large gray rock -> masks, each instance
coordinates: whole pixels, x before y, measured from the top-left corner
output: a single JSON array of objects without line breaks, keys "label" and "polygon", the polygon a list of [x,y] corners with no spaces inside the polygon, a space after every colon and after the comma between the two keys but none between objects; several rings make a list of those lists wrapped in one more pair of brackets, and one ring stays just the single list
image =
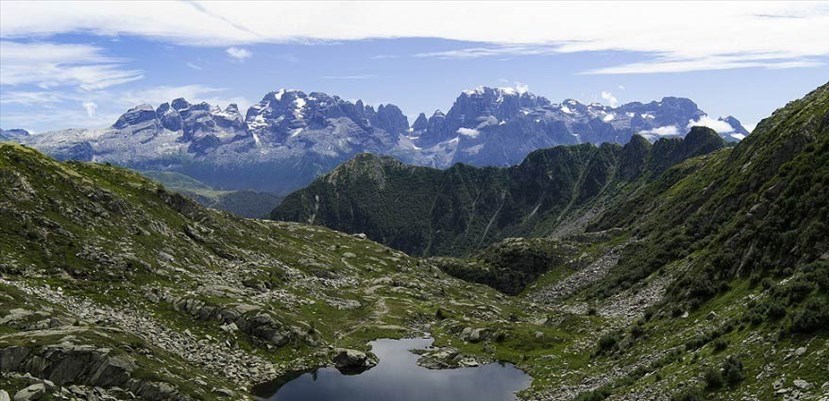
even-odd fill
[{"label": "large gray rock", "polygon": [[376,366],[377,360],[375,356],[358,350],[338,348],[332,358],[336,368],[344,374],[357,374]]},{"label": "large gray rock", "polygon": [[38,383],[27,387],[17,392],[14,397],[14,401],[33,401],[41,399],[45,395],[46,391],[46,386],[42,383]]},{"label": "large gray rock", "polygon": [[0,401],[12,401],[8,392],[4,390],[0,390]]},{"label": "large gray rock", "polygon": [[445,347],[429,350],[419,350],[414,351],[422,356],[417,361],[418,365],[428,369],[451,369],[465,367],[470,367],[479,366],[479,362],[473,358],[462,355],[458,349],[450,347]]},{"label": "large gray rock", "polygon": [[151,382],[130,377],[137,365],[127,354],[115,354],[109,349],[85,345],[61,345],[47,346],[42,348],[8,347],[0,350],[0,371],[26,373],[38,379],[39,382],[15,394],[14,400],[36,400],[56,384],[62,386],[74,383],[104,388],[125,388],[145,399],[153,401],[190,400],[187,396],[182,395],[175,386],[162,382]]}]

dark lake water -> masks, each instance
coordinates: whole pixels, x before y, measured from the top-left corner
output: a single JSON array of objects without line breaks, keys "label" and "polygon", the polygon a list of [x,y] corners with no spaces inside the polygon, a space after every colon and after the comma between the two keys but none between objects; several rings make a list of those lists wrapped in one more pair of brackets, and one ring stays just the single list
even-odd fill
[{"label": "dark lake water", "polygon": [[430,346],[432,339],[410,339],[396,340],[382,339],[371,342],[372,350],[379,358],[378,366],[357,375],[344,375],[334,368],[322,368],[310,373],[304,373],[276,389],[273,395],[266,399],[272,401],[436,401],[510,401],[516,399],[514,393],[530,386],[530,377],[512,365],[494,363],[477,367],[440,370],[431,370],[416,365],[418,355],[411,353],[410,349],[422,349]]}]

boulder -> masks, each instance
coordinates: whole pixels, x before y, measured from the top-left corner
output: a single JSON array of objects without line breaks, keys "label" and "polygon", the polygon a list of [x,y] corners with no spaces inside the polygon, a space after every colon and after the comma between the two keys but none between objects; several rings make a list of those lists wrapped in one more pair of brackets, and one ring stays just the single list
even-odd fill
[{"label": "boulder", "polygon": [[800,379],[795,379],[793,382],[794,386],[802,390],[807,390],[811,388],[812,384],[804,380]]},{"label": "boulder", "polygon": [[477,343],[486,339],[487,338],[488,332],[486,328],[475,328],[467,327],[462,330],[460,337],[463,341],[467,341],[471,343]]},{"label": "boulder", "polygon": [[38,400],[44,396],[46,392],[46,386],[42,383],[38,383],[27,387],[17,392],[14,397],[14,401],[31,401]]},{"label": "boulder", "polygon": [[9,393],[4,390],[0,390],[0,401],[11,401],[11,399]]},{"label": "boulder", "polygon": [[472,330],[469,336],[469,342],[474,343],[476,343],[486,339],[487,335],[487,330],[484,328],[477,328],[473,330]]},{"label": "boulder", "polygon": [[357,374],[376,366],[377,362],[377,358],[373,355],[358,350],[338,348],[332,358],[335,366],[342,374]]},{"label": "boulder", "polygon": [[429,369],[451,369],[465,367],[472,367],[479,366],[479,362],[471,357],[463,356],[458,349],[450,347],[445,347],[432,350],[419,350],[413,351],[422,355],[416,362],[420,366]]},{"label": "boulder", "polygon": [[106,387],[117,386],[126,382],[130,379],[131,373],[135,370],[136,366],[135,362],[130,358],[124,355],[118,355],[113,357],[103,358],[95,371],[90,376],[87,380],[90,383],[97,386]]}]

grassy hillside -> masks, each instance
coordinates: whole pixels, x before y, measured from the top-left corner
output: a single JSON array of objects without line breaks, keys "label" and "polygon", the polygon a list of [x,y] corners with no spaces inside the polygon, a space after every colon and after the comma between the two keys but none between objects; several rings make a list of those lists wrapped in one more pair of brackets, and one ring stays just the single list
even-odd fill
[{"label": "grassy hillside", "polygon": [[[431,320],[440,304],[463,298],[464,304],[445,308],[470,319],[493,318],[493,312],[477,313],[479,305],[494,305],[501,295],[448,277],[410,257],[367,240],[313,226],[242,219],[204,207],[130,171],[105,165],[54,161],[33,150],[18,145],[0,144],[0,293],[0,352],[3,370],[50,379],[60,385],[77,384],[128,389],[147,399],[212,399],[222,396],[210,389],[231,389],[235,399],[248,398],[250,386],[276,377],[281,373],[328,363],[331,345],[364,348],[368,338],[403,336],[422,329]],[[120,366],[112,378],[102,379],[92,371],[71,368],[83,363],[85,357]],[[20,389],[26,379],[4,374],[0,379],[0,388]]]}]

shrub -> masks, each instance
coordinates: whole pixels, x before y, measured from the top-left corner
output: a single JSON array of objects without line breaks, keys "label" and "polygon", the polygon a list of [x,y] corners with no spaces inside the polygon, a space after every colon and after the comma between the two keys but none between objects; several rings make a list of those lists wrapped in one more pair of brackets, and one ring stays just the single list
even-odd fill
[{"label": "shrub", "polygon": [[711,336],[708,334],[699,334],[693,338],[688,341],[685,345],[686,350],[690,351],[698,349],[702,347],[710,341],[711,341]]},{"label": "shrub", "polygon": [[723,363],[722,368],[722,376],[729,385],[735,385],[743,380],[744,380],[743,369],[743,364],[741,360],[737,357],[733,356],[729,356]]},{"label": "shrub", "polygon": [[808,277],[809,280],[817,283],[818,287],[824,292],[829,292],[829,262],[825,261],[819,261],[805,267],[810,270]]},{"label": "shrub", "polygon": [[774,286],[774,282],[771,278],[767,277],[766,277],[762,279],[761,284],[764,290],[768,290],[772,288]]},{"label": "shrub", "polygon": [[803,301],[817,286],[813,283],[809,282],[804,278],[803,277],[788,283],[786,285],[775,287],[773,291],[773,295],[775,299],[783,301],[791,305]]},{"label": "shrub", "polygon": [[631,330],[630,330],[632,338],[637,338],[642,336],[645,332],[644,328],[637,324],[637,325],[632,326]]},{"label": "shrub", "polygon": [[714,390],[718,389],[722,387],[724,382],[723,377],[719,369],[715,367],[709,367],[706,371],[704,375],[704,380],[706,384],[706,389],[710,390]]},{"label": "shrub", "polygon": [[761,311],[756,309],[751,309],[753,310],[750,310],[746,317],[747,321],[754,325],[758,325],[765,321],[765,316]]},{"label": "shrub", "polygon": [[687,389],[672,396],[671,401],[704,401],[703,395],[699,390],[695,388],[690,388],[692,389]]},{"label": "shrub", "polygon": [[590,391],[579,394],[573,401],[603,401],[611,395],[611,391],[606,387],[600,387],[600,388]]},{"label": "shrub", "polygon": [[715,351],[718,352],[724,350],[728,347],[728,342],[725,340],[721,338],[717,338],[717,339],[713,341],[713,346]]},{"label": "shrub", "polygon": [[829,321],[829,303],[820,301],[816,299],[812,299],[805,304],[803,308],[796,313],[792,319],[792,332],[799,333],[810,333],[829,328],[826,322]]},{"label": "shrub", "polygon": [[780,303],[776,301],[772,300],[764,304],[765,308],[765,313],[767,317],[771,320],[778,320],[786,315],[786,308]]},{"label": "shrub", "polygon": [[619,343],[619,339],[615,333],[609,333],[604,335],[599,339],[598,344],[598,349],[599,353],[603,353],[611,350]]}]

